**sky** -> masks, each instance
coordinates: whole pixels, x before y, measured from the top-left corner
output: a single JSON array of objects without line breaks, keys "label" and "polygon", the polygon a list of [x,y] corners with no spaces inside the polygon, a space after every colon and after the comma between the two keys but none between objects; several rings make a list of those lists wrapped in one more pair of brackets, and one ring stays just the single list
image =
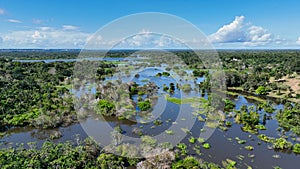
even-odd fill
[{"label": "sky", "polygon": [[[88,0],[90,1],[79,0],[0,0],[0,48],[56,48],[60,49],[71,48],[81,49],[97,30],[117,19],[131,14],[147,12],[156,12],[165,13],[180,17],[193,24],[204,33],[209,41],[215,48],[222,49],[300,49],[300,1],[296,0],[250,0],[246,1],[236,0],[211,0],[207,1],[193,0],[163,0],[153,0],[149,1],[131,0]],[[135,38],[135,45],[140,45],[141,38]],[[101,37],[97,39],[103,43],[108,43]],[[162,47],[170,47],[162,45],[166,44],[155,40]],[[151,31],[146,27],[139,32]],[[110,34],[114,34],[116,30],[111,30]],[[120,31],[127,28],[120,28]]]}]

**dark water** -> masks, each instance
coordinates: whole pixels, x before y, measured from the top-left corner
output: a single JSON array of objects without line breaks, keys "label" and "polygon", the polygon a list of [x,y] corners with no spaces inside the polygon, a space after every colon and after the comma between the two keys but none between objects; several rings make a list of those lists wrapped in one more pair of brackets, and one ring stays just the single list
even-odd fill
[{"label": "dark water", "polygon": [[[191,129],[192,134],[197,139],[204,123],[195,119],[191,112],[195,110],[188,104],[179,105],[169,102],[164,99],[164,94],[167,94],[162,89],[163,84],[175,83],[179,81],[171,77],[155,77],[156,73],[164,71],[163,69],[153,68],[149,68],[139,72],[140,78],[130,78],[141,86],[149,81],[155,82],[159,87],[157,103],[153,109],[151,119],[145,119],[137,113],[137,121],[119,120],[115,117],[105,118],[101,118],[89,117],[85,120],[67,127],[61,127],[57,129],[40,130],[28,127],[20,128],[14,128],[7,131],[8,135],[0,139],[4,147],[11,143],[15,144],[20,143],[36,142],[40,146],[44,141],[49,139],[50,134],[56,131],[60,131],[63,135],[62,137],[53,141],[58,142],[63,142],[69,140],[73,140],[77,138],[83,139],[91,135],[99,138],[103,141],[110,141],[110,134],[104,130],[107,126],[113,127],[120,126],[126,135],[130,137],[139,137],[132,132],[133,127],[143,130],[143,135],[150,135],[154,136],[163,133],[171,127],[176,126],[174,130],[174,136],[169,136],[175,138],[181,132],[181,128]],[[197,142],[193,144],[189,143],[188,139],[191,135],[187,135],[182,141],[188,145],[190,154],[197,156],[211,162],[222,164],[222,160],[231,159],[238,162],[238,168],[247,168],[247,164],[253,168],[264,169],[273,168],[273,166],[279,166],[288,169],[294,169],[299,168],[300,162],[300,157],[291,152],[282,152],[268,149],[271,145],[263,142],[257,139],[257,135],[241,131],[241,125],[233,123],[227,132],[217,128],[211,137],[206,141],[212,145],[210,149],[201,148],[202,155],[197,155],[193,150],[193,146],[202,144]],[[279,127],[274,114],[269,115],[271,119],[266,122],[267,130],[259,132],[272,137],[278,137],[279,133],[276,129]],[[236,109],[239,109],[242,105],[255,106],[255,103],[246,99],[242,94],[237,97],[228,97],[236,103]],[[190,93],[184,93],[176,89],[172,97],[190,97],[199,96],[202,94],[192,90]],[[154,125],[152,121],[156,119],[160,119],[163,123],[159,126]],[[236,137],[247,141],[246,144],[237,144]],[[243,147],[249,145],[254,147],[254,151],[248,151]],[[194,88],[194,79],[187,81],[183,83],[190,83]],[[283,105],[275,105],[275,109],[282,109]],[[273,155],[280,155],[279,159],[273,158]],[[203,77],[195,80],[199,82],[204,80]],[[94,130],[87,131],[87,127]],[[242,156],[242,161],[237,158]],[[263,110],[258,113],[264,114]],[[254,155],[253,158],[248,156]],[[257,142],[261,142],[260,146]],[[147,123],[140,123],[144,121]],[[289,141],[293,142],[290,138]],[[229,120],[234,121],[234,119]]]}]

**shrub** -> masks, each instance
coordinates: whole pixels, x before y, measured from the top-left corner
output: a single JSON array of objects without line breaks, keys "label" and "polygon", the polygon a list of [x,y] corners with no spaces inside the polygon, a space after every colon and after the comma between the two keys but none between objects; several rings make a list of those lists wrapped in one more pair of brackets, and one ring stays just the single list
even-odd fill
[{"label": "shrub", "polygon": [[114,115],[115,111],[115,107],[114,103],[110,102],[106,100],[100,100],[97,105],[96,108],[96,113],[99,114],[107,116],[111,116]]},{"label": "shrub", "polygon": [[150,109],[151,108],[151,104],[149,100],[145,100],[147,101],[138,102],[138,107],[139,107],[141,111],[146,111]]},{"label": "shrub", "polygon": [[296,143],[293,147],[293,152],[297,154],[300,154],[300,144],[298,143]]},{"label": "shrub", "polygon": [[162,75],[165,76],[170,76],[170,73],[166,72],[163,72]]},{"label": "shrub", "polygon": [[203,148],[208,149],[211,147],[209,143],[204,143],[203,146]]},{"label": "shrub", "polygon": [[196,140],[192,135],[189,139],[189,142],[193,144],[194,144]]},{"label": "shrub", "polygon": [[277,149],[291,149],[292,147],[292,143],[287,141],[285,138],[280,138],[276,139],[273,145],[274,148]]},{"label": "shrub", "polygon": [[200,168],[200,164],[198,160],[193,157],[189,156],[184,159],[172,164],[172,168],[175,169],[190,168]]},{"label": "shrub", "polygon": [[255,91],[256,94],[263,95],[267,95],[268,93],[268,89],[267,88],[263,86],[259,86]]}]

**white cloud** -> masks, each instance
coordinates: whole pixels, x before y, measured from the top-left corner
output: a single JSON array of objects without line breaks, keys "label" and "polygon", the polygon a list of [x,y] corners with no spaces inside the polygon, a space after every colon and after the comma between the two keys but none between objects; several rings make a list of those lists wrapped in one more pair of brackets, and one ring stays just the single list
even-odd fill
[{"label": "white cloud", "polygon": [[4,15],[6,13],[4,9],[0,8],[0,15]]},{"label": "white cloud", "polygon": [[8,19],[7,22],[14,23],[23,23],[19,20],[13,19]]},{"label": "white cloud", "polygon": [[79,28],[79,27],[71,25],[64,25],[62,26],[64,30],[78,30]]},{"label": "white cloud", "polygon": [[48,27],[41,27],[31,30],[15,31],[5,34],[0,35],[2,38],[2,43],[0,47],[1,48],[81,48],[85,44],[86,40],[91,34],[79,31],[71,30],[60,29]]},{"label": "white cloud", "polygon": [[296,42],[296,44],[299,44],[300,46],[300,38],[299,36]]},{"label": "white cloud", "polygon": [[[252,26],[247,29],[248,37],[248,38],[246,42],[245,43],[246,45],[253,46],[264,45],[272,42],[275,41],[275,40],[272,34],[270,33],[265,29],[261,27],[257,26]],[[279,41],[278,41],[274,43],[277,43],[278,45]]]},{"label": "white cloud", "polygon": [[225,25],[218,30],[217,32],[210,35],[209,38],[211,42],[216,44],[219,43],[240,43],[241,45],[250,46],[261,46],[269,44],[274,43],[274,45],[278,45],[282,44],[285,40],[278,37],[274,39],[274,35],[272,34],[266,29],[265,28],[247,23],[244,22],[245,18],[244,16],[237,16],[234,21],[229,24]]},{"label": "white cloud", "polygon": [[210,40],[214,43],[218,43],[235,42],[240,42],[245,40],[245,35],[242,29],[243,29],[244,25],[244,16],[237,16],[233,22],[222,27],[215,33],[209,36]]}]

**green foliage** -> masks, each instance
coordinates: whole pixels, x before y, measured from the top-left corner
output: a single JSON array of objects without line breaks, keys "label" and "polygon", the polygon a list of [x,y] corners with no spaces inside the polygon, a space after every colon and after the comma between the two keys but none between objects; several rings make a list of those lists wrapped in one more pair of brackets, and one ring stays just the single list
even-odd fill
[{"label": "green foliage", "polygon": [[174,135],[174,131],[170,130],[166,130],[165,132],[167,133],[165,134]]},{"label": "green foliage", "polygon": [[196,77],[202,77],[208,75],[209,71],[208,73],[208,70],[195,69],[194,71],[193,69],[193,75]]},{"label": "green foliage", "polygon": [[237,164],[237,162],[230,159],[226,159],[226,161],[223,161],[223,166],[227,168],[225,169],[234,169],[236,164]]},{"label": "green foliage", "polygon": [[156,125],[161,125],[163,122],[161,120],[157,119],[156,120],[155,119],[153,123]]},{"label": "green foliage", "polygon": [[250,151],[251,151],[255,148],[252,146],[245,146],[245,150],[246,149]]},{"label": "green foliage", "polygon": [[285,138],[278,138],[278,140],[277,138],[273,144],[273,147],[276,149],[291,149],[293,145],[290,141],[289,143]]},{"label": "green foliage", "polygon": [[141,136],[142,143],[149,146],[154,147],[157,145],[157,142],[153,137],[145,135],[146,136]]},{"label": "green foliage", "polygon": [[263,86],[259,86],[255,91],[256,94],[263,95],[267,95],[268,93],[268,89],[267,88]]},{"label": "green foliage", "polygon": [[241,109],[241,110],[236,111],[236,115],[235,119],[236,123],[240,123],[244,124],[243,129],[245,131],[252,132],[256,132],[255,130],[255,126],[259,124],[259,114],[257,112],[253,111],[247,112],[249,111],[245,110]]},{"label": "green foliage", "polygon": [[150,109],[151,107],[151,105],[150,100],[148,100],[144,101],[138,102],[138,107],[139,107],[141,111],[146,111]]},{"label": "green foliage", "polygon": [[199,143],[204,143],[205,141],[205,139],[200,137],[197,139]]},{"label": "green foliage", "polygon": [[172,164],[172,169],[193,169],[200,168],[200,162],[193,157],[191,156],[189,156],[185,158],[184,159]]},{"label": "green foliage", "polygon": [[205,143],[201,146],[203,146],[203,148],[207,149],[211,149],[209,148],[211,147],[209,143]]},{"label": "green foliage", "polygon": [[227,111],[231,110],[235,108],[235,106],[234,102],[231,101],[227,99],[225,101],[225,108],[223,108]]},{"label": "green foliage", "polygon": [[115,107],[114,103],[111,102],[103,99],[104,100],[99,100],[96,107],[96,113],[99,114],[106,116],[110,116],[115,115]]},{"label": "green foliage", "polygon": [[184,143],[179,143],[176,147],[179,149],[182,155],[186,155],[187,153],[187,145]]},{"label": "green foliage", "polygon": [[298,143],[296,143],[293,147],[293,152],[297,154],[300,154],[300,144]]},{"label": "green foliage", "polygon": [[255,128],[261,130],[266,130],[267,128],[263,125],[256,125]]},{"label": "green foliage", "polygon": [[257,136],[259,137],[258,138],[263,141],[265,142],[272,143],[274,142],[274,138],[271,138],[265,135],[266,134],[261,134]]},{"label": "green foliage", "polygon": [[0,160],[1,168],[81,168],[85,167],[90,168],[93,166],[97,166],[99,164],[95,161],[99,153],[100,153],[99,148],[96,143],[89,139],[87,139],[82,143],[74,148],[72,142],[58,143],[56,144],[52,142],[44,142],[41,148],[39,149],[32,147],[28,150],[21,146],[16,148],[2,148],[0,152],[0,156],[1,156]]},{"label": "green foliage", "polygon": [[189,142],[193,144],[194,144],[196,140],[192,135],[189,139]]},{"label": "green foliage", "polygon": [[38,62],[13,62],[6,60],[2,60],[0,63],[0,86],[1,84],[0,93],[1,106],[0,113],[0,127],[24,126],[28,125],[45,128],[60,126],[71,122],[76,122],[76,118],[71,93],[69,92],[70,86],[70,82],[68,79],[72,74],[74,62],[54,62],[50,63]]},{"label": "green foliage", "polygon": [[162,76],[170,76],[170,73],[166,72],[164,72],[163,71]]},{"label": "green foliage", "polygon": [[226,121],[225,124],[227,127],[231,127],[232,126],[232,122],[228,121]]},{"label": "green foliage", "polygon": [[299,104],[297,103],[294,105],[289,104],[291,103],[287,103],[284,110],[280,110],[276,115],[276,119],[278,120],[280,126],[284,128],[284,129],[288,131],[290,130],[297,135],[300,136],[300,120],[299,122],[300,117],[300,113]]},{"label": "green foliage", "polygon": [[274,106],[268,102],[264,102],[266,103],[262,103],[258,105],[259,110],[264,109],[265,112],[270,113],[272,113],[276,110],[272,107]]},{"label": "green foliage", "polygon": [[195,103],[207,103],[208,101],[203,98],[199,97],[201,98],[197,97],[183,98],[169,97],[171,96],[167,94],[166,96],[165,94],[165,99],[170,102],[177,104],[187,104],[192,103],[190,104]]}]

